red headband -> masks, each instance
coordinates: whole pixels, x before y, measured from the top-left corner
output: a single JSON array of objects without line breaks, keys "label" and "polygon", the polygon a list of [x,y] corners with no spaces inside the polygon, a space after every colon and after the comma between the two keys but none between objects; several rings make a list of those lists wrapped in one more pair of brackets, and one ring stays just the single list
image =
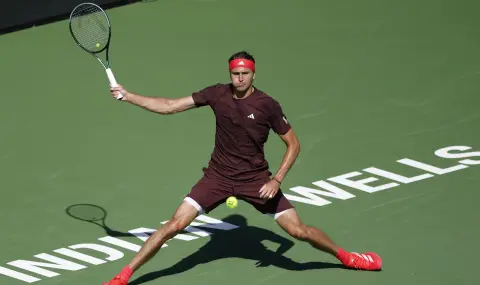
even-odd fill
[{"label": "red headband", "polygon": [[244,67],[250,69],[254,72],[255,72],[255,64],[253,61],[246,59],[240,58],[242,59],[235,59],[229,62],[229,69],[231,70],[238,67]]}]

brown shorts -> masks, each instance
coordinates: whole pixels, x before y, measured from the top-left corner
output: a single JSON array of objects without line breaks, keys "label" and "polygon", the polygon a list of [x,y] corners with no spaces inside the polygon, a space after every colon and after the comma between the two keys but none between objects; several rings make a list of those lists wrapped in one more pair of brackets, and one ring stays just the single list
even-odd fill
[{"label": "brown shorts", "polygon": [[287,210],[294,207],[290,202],[283,194],[281,190],[277,192],[276,196],[270,199],[260,198],[259,189],[271,179],[267,176],[248,182],[239,182],[227,179],[207,170],[204,175],[192,188],[190,192],[184,199],[195,207],[202,213],[208,213],[221,204],[225,202],[228,197],[233,196],[250,204],[263,214],[268,214],[275,215],[275,219],[282,213]]}]

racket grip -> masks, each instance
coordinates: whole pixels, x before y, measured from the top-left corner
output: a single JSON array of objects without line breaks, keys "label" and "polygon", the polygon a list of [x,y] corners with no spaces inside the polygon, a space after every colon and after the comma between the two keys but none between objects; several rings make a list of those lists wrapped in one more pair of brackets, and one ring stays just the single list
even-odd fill
[{"label": "racket grip", "polygon": [[[115,78],[113,73],[111,69],[109,68],[107,68],[106,71],[107,76],[112,87],[117,87],[118,85]],[[120,93],[116,98],[117,100],[121,100],[123,97],[122,93],[121,95]]]}]

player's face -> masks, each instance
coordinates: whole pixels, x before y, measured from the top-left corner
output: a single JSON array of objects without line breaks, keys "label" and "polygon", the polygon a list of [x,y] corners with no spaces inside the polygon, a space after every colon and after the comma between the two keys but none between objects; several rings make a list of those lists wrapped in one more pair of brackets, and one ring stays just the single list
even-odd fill
[{"label": "player's face", "polygon": [[237,67],[239,68],[235,68],[230,71],[230,75],[233,86],[239,91],[245,91],[252,86],[255,75],[252,70],[249,69],[244,67]]}]

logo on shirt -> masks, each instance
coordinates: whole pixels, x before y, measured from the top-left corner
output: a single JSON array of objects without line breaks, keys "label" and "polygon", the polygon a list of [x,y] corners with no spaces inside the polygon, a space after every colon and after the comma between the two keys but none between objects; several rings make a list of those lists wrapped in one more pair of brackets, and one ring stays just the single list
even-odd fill
[{"label": "logo on shirt", "polygon": [[255,118],[253,113],[249,115],[248,118],[255,119]]},{"label": "logo on shirt", "polygon": [[288,124],[288,122],[285,116],[283,116],[283,119],[286,124]]}]

